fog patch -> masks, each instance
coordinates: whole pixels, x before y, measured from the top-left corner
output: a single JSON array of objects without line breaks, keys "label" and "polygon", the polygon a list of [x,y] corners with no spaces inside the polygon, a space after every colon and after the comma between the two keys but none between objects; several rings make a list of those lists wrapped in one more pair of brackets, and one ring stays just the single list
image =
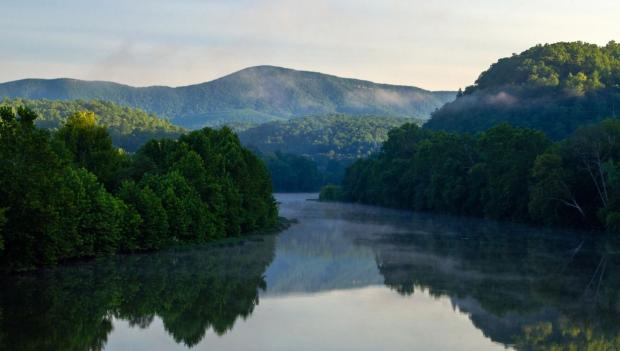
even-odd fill
[{"label": "fog patch", "polygon": [[411,99],[397,92],[387,90],[383,89],[378,89],[374,91],[374,102],[384,105],[389,105],[403,107],[407,106],[410,103]]},{"label": "fog patch", "polygon": [[387,89],[376,89],[364,87],[360,87],[354,90],[347,91],[344,97],[347,105],[360,108],[366,108],[372,106],[384,106],[405,108],[411,104],[415,97],[405,95],[396,91],[392,91]]},{"label": "fog patch", "polygon": [[503,91],[494,95],[490,95],[486,97],[486,100],[487,104],[496,105],[512,105],[516,103],[518,99],[514,96]]}]

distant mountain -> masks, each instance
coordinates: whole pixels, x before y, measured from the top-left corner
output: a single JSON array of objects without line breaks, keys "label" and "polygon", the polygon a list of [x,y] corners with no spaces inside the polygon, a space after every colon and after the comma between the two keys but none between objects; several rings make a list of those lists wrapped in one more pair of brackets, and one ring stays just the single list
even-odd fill
[{"label": "distant mountain", "polygon": [[427,119],[431,112],[455,98],[456,92],[433,92],[414,87],[379,84],[361,80],[341,78],[329,75],[270,66],[258,66],[245,69],[212,81],[200,84],[174,88],[165,86],[135,87],[104,81],[86,81],[71,79],[27,79],[0,84],[0,97],[38,99],[68,100],[79,99],[99,99],[139,108],[166,118],[178,125],[189,128],[196,128],[232,123],[262,123],[267,121],[282,120],[311,115],[321,115],[339,113],[354,115],[378,115],[392,117]]},{"label": "distant mountain", "polygon": [[499,123],[506,122],[516,126],[532,128],[541,130],[554,139],[564,138],[581,126],[597,122],[605,118],[617,116],[620,111],[620,43],[611,42],[605,46],[578,42],[562,42],[553,44],[539,45],[529,49],[520,54],[501,59],[480,75],[475,84],[469,87],[452,102],[445,105],[433,114],[431,119],[425,124],[426,128],[458,132],[476,132],[485,130]]}]

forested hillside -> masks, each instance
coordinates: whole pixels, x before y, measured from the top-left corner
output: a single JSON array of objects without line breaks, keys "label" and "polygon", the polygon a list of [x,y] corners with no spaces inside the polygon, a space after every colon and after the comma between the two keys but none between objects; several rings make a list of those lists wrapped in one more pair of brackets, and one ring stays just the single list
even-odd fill
[{"label": "forested hillside", "polygon": [[18,99],[4,99],[0,101],[0,106],[7,106],[15,108],[22,106],[27,106],[38,114],[35,124],[42,128],[55,130],[62,126],[70,116],[78,112],[87,111],[95,113],[99,125],[106,126],[114,144],[127,151],[134,152],[142,145],[151,139],[164,138],[176,138],[185,130],[173,125],[168,121],[138,109],[121,106],[111,102],[96,100],[85,101],[81,100],[30,100],[16,98]]},{"label": "forested hillside", "polygon": [[28,79],[0,84],[0,97],[39,99],[82,100],[99,99],[113,102],[126,106],[136,107],[170,120],[177,125],[193,129],[205,126],[215,126],[231,123],[260,123],[276,120],[285,120],[302,116],[341,113],[353,115],[376,115],[427,119],[432,111],[454,99],[456,92],[433,92],[414,87],[388,85],[353,79],[347,79],[319,73],[300,71],[270,66],[259,66],[245,69],[209,82],[176,88],[157,86],[139,88],[108,82],[67,79]]},{"label": "forested hillside", "polygon": [[581,42],[558,43],[536,46],[517,55],[501,59],[480,75],[475,84],[465,89],[454,102],[447,104],[432,115],[431,119],[424,126],[430,129],[460,132],[475,132],[485,130],[503,121],[518,126],[541,130],[554,139],[564,138],[581,126],[599,121],[608,117],[617,116],[620,111],[620,44],[613,41],[602,47]]},{"label": "forested hillside", "polygon": [[270,122],[239,132],[239,136],[242,143],[262,154],[271,173],[276,191],[318,191],[323,184],[336,184],[341,182],[345,168],[358,158],[367,156],[378,150],[382,142],[386,141],[389,130],[410,121],[409,119],[364,116],[358,117],[343,115],[332,115],[328,116],[306,117],[282,122]]},{"label": "forested hillside", "polygon": [[213,239],[234,236],[275,225],[278,212],[272,195],[269,176],[263,163],[250,151],[242,147],[236,135],[226,128],[218,130],[204,129],[183,135],[177,140],[163,139],[150,141],[139,149],[135,155],[129,155],[114,147],[106,128],[97,125],[93,112],[79,112],[70,116],[56,132],[51,133],[35,127],[36,113],[25,107],[14,109],[4,105],[0,110],[0,271],[27,269],[68,259],[92,257],[117,253],[154,250],[178,243],[202,243]]},{"label": "forested hillside", "polygon": [[356,117],[345,115],[331,115],[306,117],[282,122],[270,122],[246,130],[239,133],[240,140],[245,144],[256,148],[263,152],[285,151],[292,154],[307,155],[313,158],[325,157],[339,160],[352,159],[369,155],[380,147],[381,143],[387,140],[388,131],[412,120],[407,119],[365,116],[361,117]]},{"label": "forested hillside", "polygon": [[[542,132],[503,124],[476,135],[435,132],[408,124],[392,131],[381,152],[369,158],[360,160],[347,169],[342,188],[342,196],[345,200],[423,211],[442,212],[554,225],[609,229],[617,233],[620,229],[620,119],[607,119],[595,125],[580,128],[565,140],[553,143]],[[326,189],[322,197],[333,201],[334,189]]]}]

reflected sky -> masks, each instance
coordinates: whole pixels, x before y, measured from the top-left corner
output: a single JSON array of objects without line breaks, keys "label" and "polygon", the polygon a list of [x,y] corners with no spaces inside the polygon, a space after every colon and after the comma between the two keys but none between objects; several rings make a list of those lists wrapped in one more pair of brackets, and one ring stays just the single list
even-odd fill
[{"label": "reflected sky", "polygon": [[[381,286],[368,287],[284,296],[272,296],[263,298],[250,319],[238,321],[232,331],[221,337],[210,333],[194,348],[198,350],[326,350],[429,350],[507,350],[504,346],[493,342],[484,336],[482,332],[473,326],[468,316],[452,304],[449,298],[436,298],[423,291],[404,297]],[[116,324],[119,331],[111,334],[107,350],[187,350],[186,346],[177,344],[169,338],[160,321],[154,322],[148,330],[138,330],[128,327],[127,323],[122,321]]]},{"label": "reflected sky", "polygon": [[24,276],[0,277],[0,349],[10,346],[20,350],[279,350],[566,350],[620,350],[620,240],[595,233],[546,229],[476,219],[415,213],[351,204],[325,203],[305,200],[317,195],[305,194],[277,195],[282,215],[299,221],[277,236],[250,237],[198,247],[179,248],[151,254],[122,256],[56,268]]}]

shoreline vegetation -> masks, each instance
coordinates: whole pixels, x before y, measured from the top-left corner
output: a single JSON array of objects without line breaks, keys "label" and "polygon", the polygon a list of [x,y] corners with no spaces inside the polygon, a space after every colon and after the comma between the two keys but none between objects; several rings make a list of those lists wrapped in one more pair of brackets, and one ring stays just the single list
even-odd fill
[{"label": "shoreline vegetation", "polygon": [[[239,138],[229,127],[188,132],[150,114],[103,101],[69,101],[6,99],[0,101],[0,271],[21,271],[69,260],[159,249],[185,243],[203,243],[278,227],[277,206],[271,190],[314,190],[324,183],[319,196],[320,201],[349,201],[417,211],[445,213],[550,226],[584,228],[620,233],[620,121],[616,118],[615,107],[620,101],[620,44],[613,41],[602,47],[581,42],[539,45],[494,63],[473,85],[458,93],[456,100],[435,111],[423,128],[411,122],[390,130],[379,151],[375,152],[389,126],[403,121],[387,121],[379,117],[317,116],[286,122],[274,122],[243,131],[246,143],[257,150],[258,155],[242,145]],[[130,152],[114,146],[113,141],[126,147]],[[85,107],[101,114],[79,111]],[[276,151],[285,147],[292,155]],[[29,106],[43,113],[40,117]]]},{"label": "shoreline vegetation", "polygon": [[106,256],[121,252],[153,251],[181,243],[203,243],[219,239],[233,237],[274,227],[278,224],[277,209],[272,193],[269,175],[262,161],[241,145],[236,135],[228,128],[214,130],[207,128],[182,135],[176,140],[165,139],[148,141],[134,155],[115,148],[105,127],[97,125],[94,112],[78,112],[71,115],[63,126],[51,133],[35,126],[37,114],[25,107],[1,106],[0,111],[0,271],[24,271],[70,259]]},{"label": "shoreline vegetation", "polygon": [[405,125],[390,132],[390,136],[379,153],[368,158],[358,160],[347,170],[342,186],[331,185],[323,187],[319,196],[320,201],[340,201],[361,203],[417,211],[442,213],[557,227],[604,230],[616,233],[620,231],[620,162],[620,119],[610,118],[596,124],[582,127],[565,140],[552,142],[540,131],[502,124],[475,135],[430,131],[411,124]]},{"label": "shoreline vegetation", "polygon": [[145,255],[159,253],[169,253],[226,247],[233,246],[242,245],[247,242],[253,242],[276,236],[281,232],[287,230],[299,221],[294,218],[288,218],[279,216],[276,223],[271,227],[264,228],[236,236],[220,238],[200,243],[175,243],[157,250],[150,250],[126,252],[119,252],[112,255],[104,255],[92,257],[80,257],[64,259],[53,265],[45,265],[23,270],[4,271],[0,270],[0,279],[10,277],[21,276],[26,277],[30,274],[37,274],[82,264],[96,263],[100,259],[108,259],[121,256],[130,256]]},{"label": "shoreline vegetation", "polygon": [[620,103],[620,44],[613,41],[604,46],[579,42],[563,42],[535,46],[521,53],[500,59],[481,74],[474,84],[459,92],[455,101],[448,103],[432,114],[430,119],[422,128],[409,124],[391,131],[380,152],[358,161],[347,169],[341,188],[325,187],[320,195],[323,200],[343,200],[420,211],[446,213],[551,226],[599,229],[620,233],[620,122],[617,118],[616,108]]}]

